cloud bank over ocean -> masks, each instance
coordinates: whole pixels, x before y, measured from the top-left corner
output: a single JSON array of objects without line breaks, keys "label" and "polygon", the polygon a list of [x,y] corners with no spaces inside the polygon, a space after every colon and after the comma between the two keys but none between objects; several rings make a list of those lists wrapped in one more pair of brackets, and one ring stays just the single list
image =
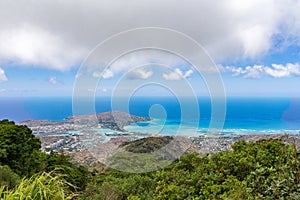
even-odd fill
[{"label": "cloud bank over ocean", "polygon": [[[201,45],[219,68],[213,72],[221,73],[228,95],[241,95],[300,96],[299,89],[295,86],[300,84],[299,54],[300,50],[300,1],[292,0],[281,1],[277,0],[214,0],[210,1],[200,0],[175,1],[171,0],[160,1],[156,0],[111,1],[107,0],[95,1],[86,0],[64,1],[55,0],[33,1],[20,0],[16,2],[8,0],[1,0],[0,5],[0,82],[1,96],[41,96],[45,95],[56,96],[66,95],[71,97],[75,79],[83,74],[76,74],[80,66],[98,44],[115,35],[125,31],[147,27],[158,27],[174,30],[184,34]],[[104,72],[96,69],[92,72],[92,78],[105,80],[99,88],[100,94],[110,95],[113,89],[112,84],[124,75],[127,81],[124,85],[124,90],[135,81],[150,80],[160,80],[173,83],[185,80],[191,83],[192,87],[199,88],[197,95],[204,95],[201,76],[197,76],[197,70],[183,58],[178,55],[162,50],[149,50],[139,49],[124,55],[120,55]],[[186,47],[183,51],[192,56],[197,57],[197,53]],[[121,42],[106,50],[108,55],[123,43]],[[155,41],[163,43],[167,39],[152,35]],[[163,71],[167,66],[172,70]],[[165,95],[158,91],[156,95]],[[264,86],[257,89],[258,84]],[[151,65],[162,67],[152,67]]]},{"label": "cloud bank over ocean", "polygon": [[113,34],[129,29],[148,26],[171,28],[182,32],[191,36],[206,48],[215,61],[222,62],[223,60],[234,59],[255,58],[270,52],[278,42],[274,38],[280,38],[279,48],[286,48],[290,42],[300,45],[300,16],[299,12],[300,2],[291,0],[285,1],[267,0],[259,1],[253,0],[239,1],[235,0],[211,1],[203,1],[193,0],[181,2],[176,2],[169,0],[161,2],[140,0],[129,3],[124,1],[85,1],[81,0],[73,1],[52,1],[48,0],[41,2],[23,0],[16,2],[6,0],[0,2],[0,37],[1,41],[0,48],[1,63],[10,63],[62,70],[67,70],[79,63],[95,45]]},{"label": "cloud bank over ocean", "polygon": [[265,75],[268,76],[276,78],[280,78],[294,76],[300,76],[300,64],[298,63],[292,64],[294,63],[287,63],[286,65],[278,64],[273,64],[270,66],[259,65],[249,66],[243,69],[242,67],[226,66],[227,67],[220,66],[220,70],[224,72],[231,72],[233,77],[234,76],[241,76],[247,78],[260,78]]}]

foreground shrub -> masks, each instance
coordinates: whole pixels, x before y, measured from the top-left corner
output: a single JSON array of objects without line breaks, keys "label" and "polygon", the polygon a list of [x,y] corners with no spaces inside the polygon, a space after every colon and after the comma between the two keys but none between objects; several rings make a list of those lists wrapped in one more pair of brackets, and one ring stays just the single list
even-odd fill
[{"label": "foreground shrub", "polygon": [[15,173],[7,166],[0,166],[0,186],[8,187],[8,189],[12,189],[16,187],[19,184],[20,180],[19,176]]},{"label": "foreground shrub", "polygon": [[42,173],[42,174],[34,176],[30,178],[24,178],[20,183],[15,189],[10,190],[2,186],[0,189],[0,194],[1,200],[57,200],[72,199],[76,195],[68,193],[67,187],[68,183],[64,182],[62,177],[58,176],[52,176],[51,173]]}]

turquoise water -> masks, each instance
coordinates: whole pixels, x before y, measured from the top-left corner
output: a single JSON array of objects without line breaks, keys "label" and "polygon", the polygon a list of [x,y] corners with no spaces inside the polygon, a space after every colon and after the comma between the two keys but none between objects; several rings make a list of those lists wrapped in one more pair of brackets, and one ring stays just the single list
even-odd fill
[{"label": "turquoise water", "polygon": [[[153,98],[145,97],[132,97],[128,104],[123,97],[115,100],[116,104],[114,110],[122,110],[138,116],[149,116],[156,119],[149,122],[136,123],[125,128],[129,131],[154,133],[174,135],[179,130],[186,133],[196,131],[200,134],[204,134],[210,126],[211,120],[211,105],[210,98],[200,97],[197,102],[198,108],[194,106],[190,106],[191,98],[185,98],[180,101],[174,97],[157,97]],[[300,129],[300,98],[271,98],[253,97],[249,98],[243,97],[228,97],[226,100],[226,117],[224,123],[224,134],[240,132],[257,133],[298,133]],[[0,99],[0,119],[6,118],[16,121],[20,121],[30,119],[36,119],[62,121],[67,117],[72,116],[72,97],[31,97],[29,98],[4,98]],[[110,98],[96,98],[95,110],[98,113],[112,110]],[[182,107],[188,115],[182,117]],[[199,112],[200,118],[197,117]],[[223,119],[215,119],[221,121]]]},{"label": "turquoise water", "polygon": [[167,120],[161,119],[155,119],[150,122],[141,122],[137,124],[132,124],[125,127],[125,130],[132,132],[144,133],[164,135],[168,135],[175,136],[173,135],[182,136],[194,136],[198,135],[215,134],[233,135],[256,134],[299,134],[300,128],[289,129],[291,128],[273,129],[272,127],[264,129],[260,128],[228,128],[224,127],[220,129],[199,127],[191,126],[190,124],[182,123],[178,123],[176,124]]}]

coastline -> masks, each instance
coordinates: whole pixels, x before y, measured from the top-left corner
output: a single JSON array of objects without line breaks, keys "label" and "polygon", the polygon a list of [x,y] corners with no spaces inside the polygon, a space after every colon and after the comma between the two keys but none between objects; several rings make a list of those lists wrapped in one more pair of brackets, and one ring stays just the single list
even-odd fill
[{"label": "coastline", "polygon": [[[127,129],[135,123],[150,123],[156,120],[145,117],[134,116],[124,112],[117,111],[96,114],[98,121],[97,125],[89,123],[93,116],[89,115],[76,117],[70,117],[62,122],[58,122],[47,120],[28,120],[17,124],[28,126],[33,132],[42,141],[42,151],[48,152],[53,151],[60,152],[62,151],[73,156],[74,162],[90,166],[95,164],[101,162],[118,150],[121,145],[126,142],[135,141],[139,139],[153,137],[166,137],[181,138],[185,140],[189,140],[190,145],[186,152],[191,153],[209,154],[227,150],[231,150],[231,145],[237,141],[241,140],[250,141],[254,141],[262,139],[279,139],[288,143],[295,143],[296,148],[300,149],[300,134],[298,130],[283,131],[277,130],[260,130],[261,132],[257,133],[257,130],[245,129],[224,129],[216,134],[206,134],[211,133],[208,128],[201,128],[193,129],[197,134],[190,135],[185,133],[184,135],[171,133],[167,134],[148,133],[146,125],[140,127],[144,131],[137,132]],[[174,124],[172,124],[166,131],[174,128]],[[95,156],[92,152],[98,152]]]},{"label": "coastline", "polygon": [[207,126],[193,127],[198,123],[186,123],[174,122],[174,120],[169,120],[159,119],[155,118],[150,121],[144,121],[140,123],[136,124],[130,124],[124,127],[125,130],[129,132],[135,132],[153,134],[167,135],[171,136],[182,135],[177,131],[180,127],[180,131],[186,133],[183,135],[191,135],[191,136],[195,135],[196,130],[197,135],[216,134],[227,136],[229,135],[236,136],[242,135],[267,134],[285,134],[296,135],[300,133],[300,129],[296,129],[288,128],[285,129],[279,128],[276,129],[272,127],[265,128],[249,127],[251,128],[239,127],[240,128],[235,127],[211,128],[209,127],[209,123]]},{"label": "coastline", "polygon": [[[98,138],[101,138],[102,142],[106,142],[110,139],[122,136],[127,137],[131,140],[147,137],[156,136],[179,136],[195,138],[199,137],[200,138],[242,138],[248,135],[294,135],[296,136],[300,134],[300,130],[262,129],[228,128],[220,129],[192,127],[192,126],[184,124],[178,124],[173,122],[169,123],[168,120],[154,119],[147,117],[136,116],[120,111],[114,111],[112,112],[104,112],[93,115],[75,116],[68,117],[63,121],[39,120],[28,120],[17,123],[20,125],[27,125],[33,132],[33,134],[42,139],[46,138],[57,137],[53,139],[63,139],[63,137],[76,136],[83,138],[88,138],[93,139],[93,135],[97,135]],[[96,122],[93,118],[97,117]]]}]

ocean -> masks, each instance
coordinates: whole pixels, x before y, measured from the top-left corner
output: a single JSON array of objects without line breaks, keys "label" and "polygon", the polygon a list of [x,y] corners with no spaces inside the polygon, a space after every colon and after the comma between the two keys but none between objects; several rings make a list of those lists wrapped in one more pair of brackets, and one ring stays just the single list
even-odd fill
[{"label": "ocean", "polygon": [[[180,100],[174,97],[132,97],[128,103],[125,98],[118,98],[114,99],[115,105],[112,109],[110,97],[95,98],[95,109],[97,113],[115,110],[121,110],[137,116],[150,116],[153,120],[145,122],[136,123],[126,127],[126,130],[136,132],[143,132],[166,135],[174,135],[180,126],[182,131],[189,131],[196,127],[199,134],[205,133],[210,126],[211,120],[211,99],[207,97],[199,97],[196,107],[190,103],[191,99],[187,97]],[[245,133],[249,134],[264,133],[290,133],[294,134],[299,133],[300,127],[300,98],[259,97],[227,97],[226,102],[226,115],[222,132],[225,134],[234,134]],[[73,115],[72,108],[72,97],[21,97],[19,98],[11,97],[0,98],[0,119],[8,119],[18,122],[30,119],[37,120],[46,120],[63,121],[65,118]],[[183,117],[183,112],[188,114]],[[200,117],[196,114],[199,113]]]}]

